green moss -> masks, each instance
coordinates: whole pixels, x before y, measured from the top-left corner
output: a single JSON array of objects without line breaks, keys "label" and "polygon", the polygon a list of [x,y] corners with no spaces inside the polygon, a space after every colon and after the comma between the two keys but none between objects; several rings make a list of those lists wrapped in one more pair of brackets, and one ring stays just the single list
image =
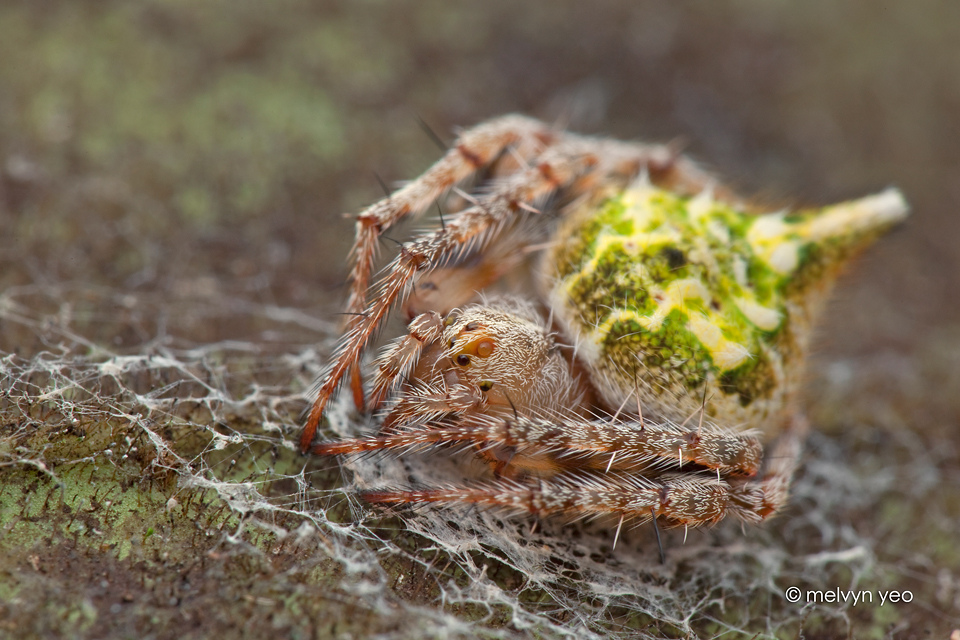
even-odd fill
[{"label": "green moss", "polygon": [[739,367],[721,374],[719,381],[721,390],[728,394],[735,394],[739,396],[741,406],[749,406],[754,400],[767,398],[775,388],[776,382],[775,372],[766,353],[762,351]]}]

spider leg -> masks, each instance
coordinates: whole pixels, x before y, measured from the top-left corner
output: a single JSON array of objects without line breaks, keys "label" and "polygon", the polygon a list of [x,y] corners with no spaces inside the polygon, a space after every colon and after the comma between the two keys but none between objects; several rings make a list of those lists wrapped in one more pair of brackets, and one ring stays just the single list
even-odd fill
[{"label": "spider leg", "polygon": [[[573,182],[576,178],[592,170],[600,161],[594,152],[596,144],[565,144],[552,147],[539,157],[535,166],[502,179],[494,191],[479,198],[476,204],[456,214],[443,228],[404,245],[376,287],[377,293],[362,314],[352,316],[346,333],[334,356],[334,363],[320,385],[317,396],[301,436],[300,444],[302,452],[308,450],[327,403],[346,374],[356,363],[374,333],[384,320],[393,304],[404,299],[415,274],[439,266],[444,258],[485,244],[501,230],[503,225],[525,210],[518,204],[534,202]],[[633,151],[630,158],[618,158],[622,161],[630,160],[637,172],[646,159]]]},{"label": "spider leg", "polygon": [[452,414],[460,414],[466,411],[480,408],[485,405],[485,396],[476,385],[454,384],[448,388],[422,383],[414,384],[391,410],[384,420],[380,433],[384,435],[395,433],[399,425],[409,427]]},{"label": "spider leg", "polygon": [[540,220],[527,215],[525,219],[503,231],[502,239],[492,244],[488,250],[475,252],[460,262],[435,268],[417,277],[415,286],[403,306],[404,314],[409,317],[431,310],[444,314],[475,299],[478,293],[507,274],[515,271],[529,256],[525,248],[544,238],[544,230]]},{"label": "spider leg", "polygon": [[596,474],[580,472],[563,474],[550,479],[528,479],[524,481],[500,479],[473,487],[449,487],[425,490],[403,491],[367,491],[362,494],[368,502],[395,503],[460,502],[527,513],[540,517],[559,515],[578,518],[612,515],[621,516],[638,524],[648,521],[654,517],[663,517],[670,526],[714,524],[729,512],[739,515],[737,511],[729,511],[730,486],[710,476],[687,474],[652,479],[621,474]]},{"label": "spider leg", "polygon": [[351,274],[352,284],[348,312],[361,312],[366,304],[366,294],[376,255],[377,241],[380,235],[408,216],[420,214],[451,188],[480,169],[490,164],[508,147],[517,147],[519,155],[524,158],[533,157],[540,147],[552,145],[558,134],[542,122],[518,115],[508,115],[484,123],[464,132],[449,151],[423,174],[386,198],[376,203],[358,215],[355,240],[351,253],[355,261]]},{"label": "spider leg", "polygon": [[669,474],[652,479],[618,472],[607,474],[594,471],[567,471],[549,479],[528,478],[520,482],[502,478],[474,487],[458,487],[405,491],[389,490],[363,492],[367,502],[394,503],[461,502],[529,513],[538,517],[565,515],[576,518],[610,515],[628,519],[640,524],[654,518],[664,518],[669,526],[697,526],[716,523],[728,514],[749,523],[759,522],[776,513],[787,501],[790,482],[797,465],[807,427],[805,419],[798,417],[773,449],[770,466],[759,481],[720,478],[705,474]]},{"label": "spider leg", "polygon": [[659,473],[670,466],[688,464],[696,465],[728,475],[749,477],[757,473],[763,454],[760,442],[752,435],[726,431],[709,424],[698,433],[671,423],[656,424],[648,420],[641,429],[639,423],[627,422],[617,423],[571,419],[532,419],[524,417],[508,418],[473,413],[460,417],[454,424],[433,422],[414,428],[400,430],[387,435],[314,445],[312,452],[327,455],[385,449],[419,449],[434,445],[472,442],[483,447],[508,447],[516,451],[513,465],[522,468],[526,466],[557,471],[589,470],[593,472]]},{"label": "spider leg", "polygon": [[439,339],[443,332],[443,319],[437,312],[429,311],[418,316],[409,323],[407,335],[391,343],[377,360],[370,407],[375,410],[379,408],[384,399],[396,384],[397,378],[406,376],[417,362],[424,347]]},{"label": "spider leg", "polygon": [[600,420],[585,421],[574,418],[548,419],[519,417],[511,420],[487,416],[470,416],[458,427],[469,437],[489,443],[503,442],[533,457],[550,457],[559,465],[572,468],[584,468],[603,471],[637,472],[662,470],[675,465],[679,468],[686,464],[696,465],[734,476],[752,476],[756,474],[763,456],[762,444],[754,435],[725,430],[709,423],[701,430],[692,430],[671,422],[655,423],[649,420],[642,422],[612,422]]},{"label": "spider leg", "polygon": [[789,497],[789,489],[803,449],[803,442],[810,425],[804,416],[795,414],[789,427],[773,446],[768,457],[768,464],[761,479],[754,481],[736,481],[731,483],[732,489],[730,507],[742,521],[755,522],[765,519],[780,510],[786,503]]},{"label": "spider leg", "polygon": [[[450,150],[421,176],[360,213],[357,218],[354,244],[350,252],[354,262],[350,275],[351,285],[346,312],[352,314],[362,312],[366,304],[366,296],[376,257],[379,236],[406,217],[419,215],[451,188],[496,159],[505,149],[514,147],[519,158],[532,157],[543,146],[552,144],[557,134],[542,122],[517,115],[508,115],[477,126],[464,132]],[[362,382],[358,367],[352,367],[351,385],[357,409],[363,410]]]}]

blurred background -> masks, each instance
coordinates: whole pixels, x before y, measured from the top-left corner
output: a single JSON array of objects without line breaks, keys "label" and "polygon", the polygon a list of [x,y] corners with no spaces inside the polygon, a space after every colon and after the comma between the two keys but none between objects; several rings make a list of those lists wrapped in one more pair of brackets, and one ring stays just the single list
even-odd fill
[{"label": "blurred background", "polygon": [[845,290],[839,316],[857,316],[830,329],[843,335],[836,348],[864,349],[878,340],[903,346],[931,327],[957,323],[960,220],[955,213],[960,197],[960,46],[956,41],[960,8],[948,1],[911,3],[742,1],[684,5],[649,2],[403,2],[158,2],[5,2],[0,13],[0,110],[2,285],[69,280],[144,288],[169,288],[203,274],[215,277],[217,287],[257,286],[284,301],[311,308],[331,296],[344,277],[345,247],[353,226],[344,217],[381,196],[374,172],[390,184],[416,176],[440,154],[417,124],[418,116],[448,142],[455,130],[513,110],[569,125],[576,130],[628,139],[683,142],[689,153],[748,195],[814,205],[857,196],[894,184],[903,189],[915,212],[909,225],[870,257],[857,287]]},{"label": "blurred background", "polygon": [[[874,554],[923,585],[924,605],[903,611],[883,629],[946,629],[957,622],[942,612],[960,610],[960,471],[960,4],[947,0],[923,0],[907,3],[816,0],[800,3],[743,0],[683,4],[646,1],[452,2],[185,0],[6,0],[0,8],[0,354],[28,359],[51,348],[64,353],[138,353],[156,341],[182,348],[242,339],[280,352],[328,339],[342,298],[353,213],[382,196],[376,175],[391,185],[417,175],[441,154],[417,119],[449,143],[461,128],[507,112],[523,112],[582,132],[633,140],[682,142],[687,152],[744,194],[771,203],[824,204],[898,186],[913,208],[909,222],[868,252],[837,291],[811,367],[809,409],[818,431],[811,444],[812,460],[860,464],[863,478],[877,473],[870,497],[826,515],[872,538]],[[265,307],[295,310],[297,322],[261,312]],[[58,321],[71,328],[52,339],[47,328]]]}]

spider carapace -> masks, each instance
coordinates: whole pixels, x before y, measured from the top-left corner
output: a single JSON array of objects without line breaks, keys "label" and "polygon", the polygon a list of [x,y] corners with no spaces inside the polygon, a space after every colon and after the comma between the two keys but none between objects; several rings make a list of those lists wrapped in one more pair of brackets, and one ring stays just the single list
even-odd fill
[{"label": "spider carapace", "polygon": [[[324,377],[300,442],[302,450],[325,456],[383,449],[402,451],[449,446],[472,449],[492,465],[492,478],[463,486],[396,488],[365,492],[367,501],[383,503],[458,502],[494,506],[541,516],[607,516],[639,522],[656,518],[668,525],[694,526],[717,521],[729,514],[748,522],[760,521],[784,506],[806,426],[796,399],[813,324],[835,278],[849,259],[906,216],[908,207],[896,189],[833,206],[768,213],[756,210],[672,148],[573,135],[522,116],[505,116],[464,131],[448,153],[421,176],[360,214],[357,223],[348,325]],[[325,408],[341,382],[349,376],[357,408],[380,410],[384,416],[380,433],[357,439],[319,443],[313,440]],[[378,237],[401,220],[422,213],[443,197],[449,210],[434,229],[407,242],[371,287]],[[367,403],[358,367],[364,351],[394,305],[410,318],[408,333],[389,344],[377,360]]]}]

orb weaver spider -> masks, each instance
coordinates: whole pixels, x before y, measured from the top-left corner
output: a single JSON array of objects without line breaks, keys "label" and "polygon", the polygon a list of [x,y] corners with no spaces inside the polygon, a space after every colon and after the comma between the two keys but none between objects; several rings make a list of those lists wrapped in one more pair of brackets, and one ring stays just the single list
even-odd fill
[{"label": "orb weaver spider", "polygon": [[[844,263],[908,214],[906,203],[896,189],[831,207],[762,214],[672,148],[574,135],[514,114],[466,130],[443,157],[418,178],[361,213],[357,219],[347,327],[320,386],[299,443],[303,451],[329,456],[384,449],[400,452],[446,446],[473,449],[492,466],[493,477],[474,485],[367,491],[363,497],[373,503],[474,503],[542,516],[617,517],[638,523],[653,519],[676,527],[714,523],[729,514],[749,523],[765,519],[785,505],[806,426],[796,399],[811,331],[818,312]],[[396,304],[410,319],[408,333],[389,344],[377,360],[368,408],[385,410],[384,424],[377,435],[334,442],[313,442],[325,408],[341,382],[349,376],[356,406],[367,409],[358,365],[365,349]],[[403,219],[419,215],[445,196],[450,210],[437,227],[404,244],[377,282],[370,286],[379,237]],[[510,293],[499,297],[486,294],[497,283]],[[470,191],[457,187],[472,179]]]}]

